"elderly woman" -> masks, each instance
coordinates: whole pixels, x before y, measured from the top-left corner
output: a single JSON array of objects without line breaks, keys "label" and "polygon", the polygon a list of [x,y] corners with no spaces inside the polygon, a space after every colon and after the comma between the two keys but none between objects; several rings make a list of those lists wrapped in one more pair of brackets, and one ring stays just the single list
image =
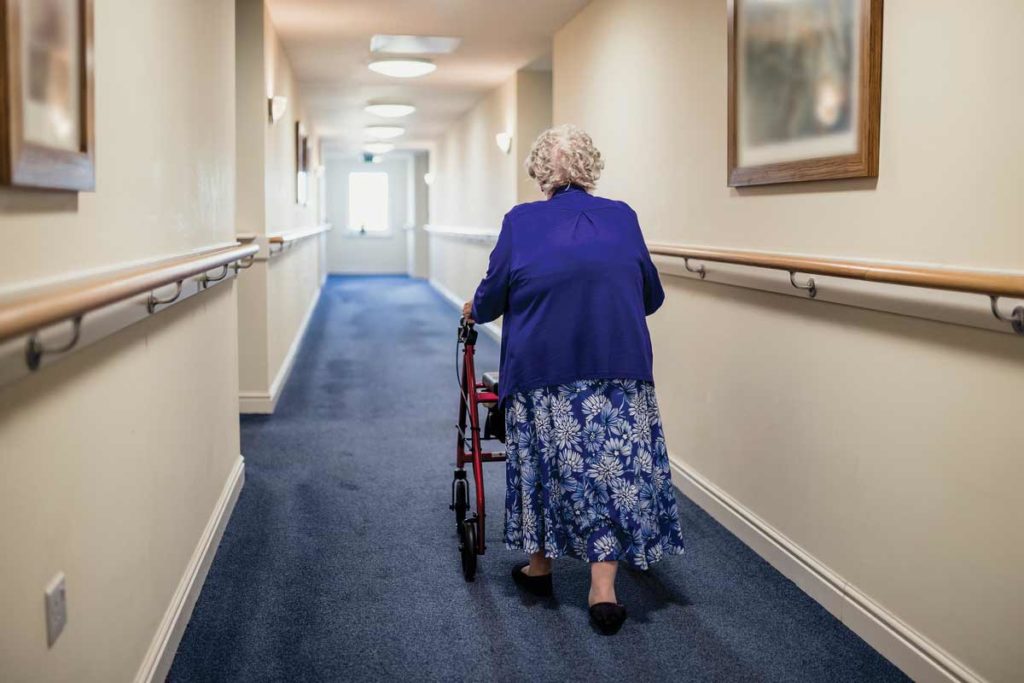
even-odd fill
[{"label": "elderly woman", "polygon": [[504,538],[508,548],[529,552],[529,562],[514,567],[513,579],[523,590],[541,596],[552,595],[552,557],[573,556],[591,564],[590,617],[600,633],[616,634],[627,616],[617,599],[614,584],[618,560],[643,571],[666,555],[682,554],[683,546],[662,427],[652,378],[652,348],[645,317],[657,311],[665,298],[656,269],[651,260],[635,213],[627,204],[591,195],[604,165],[588,134],[572,126],[559,126],[540,134],[529,155],[526,168],[548,199],[516,206],[506,215],[486,273],[472,301],[465,304],[463,314],[481,324],[503,316],[499,391],[506,418],[507,484]]}]

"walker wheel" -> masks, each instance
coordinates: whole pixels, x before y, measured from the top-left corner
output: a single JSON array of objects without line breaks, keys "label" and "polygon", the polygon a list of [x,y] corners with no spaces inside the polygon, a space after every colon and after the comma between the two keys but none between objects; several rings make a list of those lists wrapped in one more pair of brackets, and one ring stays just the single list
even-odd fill
[{"label": "walker wheel", "polygon": [[453,482],[454,490],[454,499],[453,508],[455,512],[456,526],[457,533],[460,532],[463,523],[466,518],[466,515],[469,508],[468,487],[468,482],[464,479],[458,479]]},{"label": "walker wheel", "polygon": [[463,521],[461,526],[459,535],[460,545],[459,547],[461,556],[463,576],[467,582],[473,582],[477,567],[476,542],[476,518],[470,518]]}]

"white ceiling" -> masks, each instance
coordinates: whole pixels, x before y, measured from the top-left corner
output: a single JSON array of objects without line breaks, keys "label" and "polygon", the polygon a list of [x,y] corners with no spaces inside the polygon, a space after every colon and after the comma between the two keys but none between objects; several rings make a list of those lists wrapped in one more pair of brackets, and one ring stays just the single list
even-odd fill
[{"label": "white ceiling", "polygon": [[[356,154],[365,140],[363,126],[374,123],[394,123],[408,128],[404,136],[394,141],[399,149],[422,148],[442,135],[445,129],[487,92],[509,79],[518,69],[534,64],[550,66],[551,40],[554,32],[578,12],[589,0],[268,0],[271,17],[298,79],[310,120],[329,150]],[[418,79],[395,79],[374,73],[365,67],[370,59],[369,45],[372,34],[454,35],[463,41],[454,54],[429,56],[439,66],[434,73]],[[402,119],[380,119],[362,111],[370,100],[401,101],[417,105],[418,111]]]}]

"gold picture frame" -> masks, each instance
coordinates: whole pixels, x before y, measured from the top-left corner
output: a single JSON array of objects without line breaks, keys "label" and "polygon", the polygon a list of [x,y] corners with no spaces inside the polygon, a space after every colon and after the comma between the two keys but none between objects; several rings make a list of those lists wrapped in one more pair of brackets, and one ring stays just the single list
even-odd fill
[{"label": "gold picture frame", "polygon": [[0,184],[22,187],[80,191],[95,190],[93,0],[0,0]]},{"label": "gold picture frame", "polygon": [[881,84],[883,0],[796,0],[784,3],[768,0],[728,0],[728,185],[732,187],[858,177],[878,176]]},{"label": "gold picture frame", "polygon": [[304,125],[300,122],[296,122],[295,127],[296,173],[296,203],[303,206],[308,205],[309,189],[309,159],[310,155],[308,135]]}]

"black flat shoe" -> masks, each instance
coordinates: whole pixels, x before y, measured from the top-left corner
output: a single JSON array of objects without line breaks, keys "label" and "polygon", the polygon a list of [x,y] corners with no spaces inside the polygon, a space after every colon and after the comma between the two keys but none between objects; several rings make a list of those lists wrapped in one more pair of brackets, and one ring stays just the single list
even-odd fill
[{"label": "black flat shoe", "polygon": [[553,588],[552,577],[550,573],[542,576],[530,576],[521,571],[529,566],[529,562],[517,565],[512,570],[512,577],[517,586],[531,594],[540,597],[550,597],[553,593]]},{"label": "black flat shoe", "polygon": [[592,623],[602,635],[613,635],[617,633],[628,616],[625,607],[620,604],[605,602],[593,604],[589,609]]}]

